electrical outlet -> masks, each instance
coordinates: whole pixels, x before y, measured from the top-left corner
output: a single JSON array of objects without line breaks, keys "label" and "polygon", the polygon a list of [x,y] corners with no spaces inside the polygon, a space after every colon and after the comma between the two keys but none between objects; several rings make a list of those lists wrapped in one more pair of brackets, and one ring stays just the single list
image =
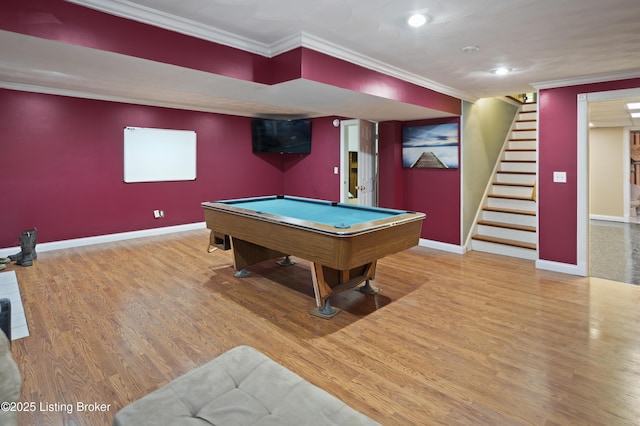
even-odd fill
[{"label": "electrical outlet", "polygon": [[160,210],[154,210],[153,213],[155,219],[156,217],[156,219],[161,217],[160,214]]},{"label": "electrical outlet", "polygon": [[558,183],[567,183],[566,172],[554,171],[553,174],[553,182]]}]

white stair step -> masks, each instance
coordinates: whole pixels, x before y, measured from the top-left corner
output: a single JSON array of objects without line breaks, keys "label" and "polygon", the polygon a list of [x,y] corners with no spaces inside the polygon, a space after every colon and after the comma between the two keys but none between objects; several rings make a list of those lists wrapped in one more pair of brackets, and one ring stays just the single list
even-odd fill
[{"label": "white stair step", "polygon": [[535,139],[537,136],[537,131],[535,130],[512,130],[510,139],[514,140],[531,139]]},{"label": "white stair step", "polygon": [[521,112],[526,112],[537,111],[537,103],[526,103],[521,106],[520,109]]},{"label": "white stair step", "polygon": [[525,173],[503,172],[498,172],[496,175],[496,182],[513,183],[534,184],[536,179],[535,173]]},{"label": "white stair step", "polygon": [[534,212],[536,211],[536,205],[535,201],[529,199],[509,198],[505,198],[497,196],[491,196],[491,195],[487,197],[487,206],[489,207],[518,210]]},{"label": "white stair step", "polygon": [[537,141],[535,140],[509,140],[508,144],[507,145],[507,149],[537,149]]},{"label": "white stair step", "polygon": [[535,131],[537,128],[537,122],[534,120],[523,120],[521,121],[516,121],[514,128],[516,130],[531,130]]},{"label": "white stair step", "polygon": [[506,161],[502,161],[499,167],[499,171],[514,172],[525,172],[536,173],[537,165],[535,161],[533,162],[515,161],[517,162]]},{"label": "white stair step", "polygon": [[536,232],[527,230],[510,228],[502,226],[499,224],[488,223],[479,223],[477,227],[477,234],[483,236],[495,238],[506,239],[523,243],[536,244],[537,242],[537,236]]},{"label": "white stair step", "polygon": [[508,196],[525,197],[531,198],[533,191],[533,185],[526,184],[520,185],[512,185],[498,182],[494,182],[492,186],[491,194]]},{"label": "white stair step", "polygon": [[504,160],[517,161],[519,160],[524,161],[537,161],[537,150],[513,149],[509,149],[504,151]]},{"label": "white stair step", "polygon": [[530,260],[537,260],[537,251],[534,249],[525,248],[485,241],[476,239],[472,239],[471,246],[473,250],[500,255],[513,257]]},{"label": "white stair step", "polygon": [[518,120],[537,120],[537,111],[533,111],[529,112],[520,112],[518,115]]},{"label": "white stair step", "polygon": [[482,210],[481,219],[486,221],[506,223],[516,225],[537,227],[537,219],[535,214],[526,214],[513,212],[512,210],[506,209],[493,209],[487,207]]}]

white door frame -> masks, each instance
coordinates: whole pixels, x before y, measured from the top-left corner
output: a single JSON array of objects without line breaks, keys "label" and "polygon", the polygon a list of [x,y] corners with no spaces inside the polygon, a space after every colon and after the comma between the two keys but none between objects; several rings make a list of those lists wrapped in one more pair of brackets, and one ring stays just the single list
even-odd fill
[{"label": "white door frame", "polygon": [[[577,111],[577,137],[578,141],[577,154],[577,275],[589,276],[589,197],[588,193],[589,189],[588,182],[589,178],[588,163],[588,145],[589,135],[588,112],[588,102],[612,100],[623,98],[640,96],[640,89],[636,88],[632,89],[628,89],[578,94],[577,99],[578,106]],[[629,187],[627,186],[626,191],[628,200]]]}]

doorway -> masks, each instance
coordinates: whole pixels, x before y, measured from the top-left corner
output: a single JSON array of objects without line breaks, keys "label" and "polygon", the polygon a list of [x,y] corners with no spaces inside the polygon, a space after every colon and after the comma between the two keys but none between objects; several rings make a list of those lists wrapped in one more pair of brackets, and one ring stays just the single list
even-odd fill
[{"label": "doorway", "polygon": [[[578,233],[577,237],[578,257],[578,272],[585,276],[593,276],[630,283],[640,284],[640,271],[634,271],[633,265],[640,263],[632,256],[638,253],[637,243],[634,249],[639,224],[630,223],[630,168],[629,128],[620,131],[624,136],[620,157],[620,183],[613,191],[618,191],[621,202],[619,211],[612,216],[614,220],[602,221],[597,218],[592,222],[590,199],[590,167],[589,158],[590,142],[589,109],[598,102],[609,101],[640,97],[640,88],[590,93],[578,95],[578,208]],[[610,268],[610,275],[605,271]]]},{"label": "doorway", "polygon": [[377,127],[376,123],[364,120],[353,119],[340,121],[341,134],[340,183],[340,202],[368,206],[377,206]]}]

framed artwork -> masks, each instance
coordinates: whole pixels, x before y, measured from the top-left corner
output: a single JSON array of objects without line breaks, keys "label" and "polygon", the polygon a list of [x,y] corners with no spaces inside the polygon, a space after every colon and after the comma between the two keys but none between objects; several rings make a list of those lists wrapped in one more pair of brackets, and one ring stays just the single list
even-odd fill
[{"label": "framed artwork", "polygon": [[445,123],[441,124],[424,125],[408,127],[404,127],[402,131],[402,157],[403,167],[408,168],[450,168],[455,169],[459,167],[459,123]]}]

